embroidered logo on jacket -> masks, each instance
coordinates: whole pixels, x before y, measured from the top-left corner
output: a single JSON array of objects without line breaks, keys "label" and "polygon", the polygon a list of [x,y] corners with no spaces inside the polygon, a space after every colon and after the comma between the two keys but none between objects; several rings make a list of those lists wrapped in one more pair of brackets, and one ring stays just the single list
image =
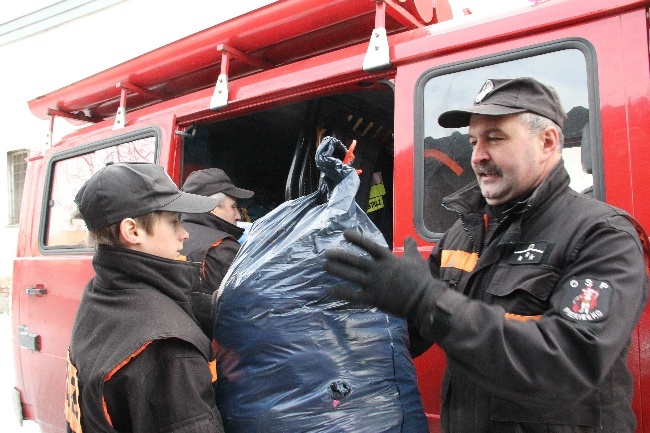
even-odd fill
[{"label": "embroidered logo on jacket", "polygon": [[610,284],[605,281],[601,281],[589,278],[581,279],[574,278],[570,280],[564,288],[565,293],[563,298],[562,307],[562,314],[569,319],[574,321],[591,322],[596,322],[604,320],[607,316],[612,289]]},{"label": "embroidered logo on jacket", "polygon": [[515,248],[515,250],[509,260],[509,264],[536,264],[541,263],[545,253],[548,249],[549,253],[551,248],[550,249],[548,242],[540,241],[541,242],[518,244]]}]

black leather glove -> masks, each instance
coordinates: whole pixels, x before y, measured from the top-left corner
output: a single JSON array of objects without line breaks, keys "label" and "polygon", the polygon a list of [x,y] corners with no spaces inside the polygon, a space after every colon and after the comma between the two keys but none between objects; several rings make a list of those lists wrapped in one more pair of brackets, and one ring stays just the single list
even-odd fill
[{"label": "black leather glove", "polygon": [[371,254],[371,258],[355,254],[340,248],[334,248],[326,251],[324,268],[328,272],[358,284],[362,287],[361,291],[351,287],[338,287],[331,290],[331,294],[335,297],[376,307],[386,312],[403,317],[418,324],[422,316],[434,308],[436,299],[444,285],[441,281],[434,279],[425,260],[419,254],[415,240],[409,237],[405,241],[405,251],[403,257],[394,256],[388,248],[382,246],[353,230],[345,230],[344,238]]}]

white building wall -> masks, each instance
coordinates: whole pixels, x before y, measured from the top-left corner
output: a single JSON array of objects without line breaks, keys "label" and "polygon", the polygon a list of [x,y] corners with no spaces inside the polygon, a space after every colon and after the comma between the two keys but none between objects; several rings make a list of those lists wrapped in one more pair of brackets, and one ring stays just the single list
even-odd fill
[{"label": "white building wall", "polygon": [[[17,226],[8,226],[8,192],[6,155],[9,151],[21,149],[37,149],[44,145],[50,121],[38,119],[29,112],[27,101],[65,86],[176,40],[270,3],[275,0],[248,0],[232,2],[223,0],[184,0],[180,2],[162,2],[155,0],[125,0],[107,8],[22,39],[0,46],[0,260],[0,286],[11,273],[17,245]],[[54,142],[76,128],[63,119],[56,118],[54,126]]]}]

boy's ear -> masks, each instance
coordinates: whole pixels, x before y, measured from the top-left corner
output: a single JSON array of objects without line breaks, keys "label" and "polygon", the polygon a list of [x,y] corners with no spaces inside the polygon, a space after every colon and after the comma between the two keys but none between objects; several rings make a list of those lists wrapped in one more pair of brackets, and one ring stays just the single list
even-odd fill
[{"label": "boy's ear", "polygon": [[142,233],[141,229],[137,224],[134,219],[130,218],[124,218],[120,223],[120,235],[121,239],[124,243],[126,248],[140,244],[141,240]]}]

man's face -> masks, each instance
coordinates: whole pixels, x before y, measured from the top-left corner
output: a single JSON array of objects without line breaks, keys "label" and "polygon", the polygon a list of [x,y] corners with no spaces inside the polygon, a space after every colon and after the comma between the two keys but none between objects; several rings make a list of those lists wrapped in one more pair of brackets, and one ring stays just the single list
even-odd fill
[{"label": "man's face", "polygon": [[141,229],[142,236],[139,250],[146,253],[157,256],[170,259],[175,259],[179,256],[179,252],[183,247],[183,243],[189,236],[181,224],[179,214],[174,212],[161,212],[153,226],[152,234],[150,235]]},{"label": "man's face", "polygon": [[544,141],[541,134],[530,135],[528,126],[520,120],[517,115],[499,116],[471,115],[469,130],[469,140],[473,148],[471,162],[482,193],[489,205],[498,205],[506,203],[523,195],[541,182],[546,174],[543,155]]},{"label": "man's face", "polygon": [[236,224],[236,220],[241,220],[241,216],[239,210],[237,206],[236,200],[227,195],[223,203],[215,208],[211,213],[220,218],[232,224]]}]

